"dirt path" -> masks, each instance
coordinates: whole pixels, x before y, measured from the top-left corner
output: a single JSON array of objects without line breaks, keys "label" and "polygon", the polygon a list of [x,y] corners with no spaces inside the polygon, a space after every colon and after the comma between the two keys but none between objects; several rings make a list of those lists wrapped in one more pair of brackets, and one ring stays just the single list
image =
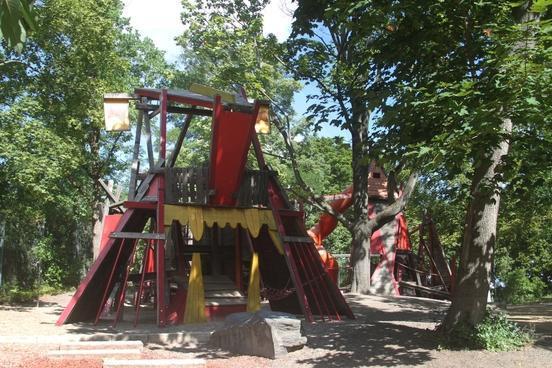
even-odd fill
[{"label": "dirt path", "polygon": [[[209,359],[208,367],[274,367],[278,368],[295,367],[411,367],[415,366],[472,368],[485,367],[552,367],[552,331],[548,328],[552,320],[552,306],[544,304],[527,308],[507,308],[513,319],[535,323],[538,339],[535,345],[516,352],[499,353],[464,351],[439,351],[431,332],[442,318],[448,306],[447,302],[408,297],[392,298],[372,296],[347,295],[348,300],[358,319],[334,323],[319,323],[304,326],[309,341],[306,347],[274,361],[253,357],[232,357],[222,352],[214,352],[201,347],[193,351],[175,346],[170,347],[150,345],[145,353],[157,357],[204,357]],[[50,336],[93,333],[96,329],[88,324],[79,324],[56,327],[54,323],[68,299],[68,294],[44,299],[42,308],[28,307],[10,307],[0,306],[0,336],[18,337],[32,335]],[[0,367],[68,367],[101,366],[98,360],[88,361],[61,362],[49,360],[44,357],[44,348],[39,346],[19,346],[0,343]],[[168,331],[151,325],[141,327],[140,331]],[[104,332],[114,332],[109,325],[102,325],[98,329]],[[133,332],[132,327],[122,326],[122,331]],[[174,331],[190,328],[180,326],[168,330]]]}]

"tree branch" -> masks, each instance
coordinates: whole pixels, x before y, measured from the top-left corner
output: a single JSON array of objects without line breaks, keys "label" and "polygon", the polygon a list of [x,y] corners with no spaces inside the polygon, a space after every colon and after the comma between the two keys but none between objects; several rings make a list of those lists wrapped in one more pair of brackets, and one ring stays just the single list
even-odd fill
[{"label": "tree branch", "polygon": [[400,197],[394,202],[380,212],[374,217],[368,221],[367,226],[370,230],[371,234],[372,233],[391,220],[399,213],[404,209],[410,197],[413,192],[419,177],[419,172],[415,172],[410,175],[407,183]]},{"label": "tree branch", "polygon": [[[352,229],[352,223],[342,214],[337,212],[325,201],[323,199],[316,196],[313,189],[303,180],[296,157],[297,156],[290,137],[282,122],[282,116],[274,110],[274,124],[282,136],[289,158],[295,179],[306,193],[306,195],[296,193],[302,198],[320,210],[330,214],[333,216],[348,229]],[[269,100],[276,110],[284,112],[285,110],[263,90],[259,88],[258,91],[266,97]]]}]

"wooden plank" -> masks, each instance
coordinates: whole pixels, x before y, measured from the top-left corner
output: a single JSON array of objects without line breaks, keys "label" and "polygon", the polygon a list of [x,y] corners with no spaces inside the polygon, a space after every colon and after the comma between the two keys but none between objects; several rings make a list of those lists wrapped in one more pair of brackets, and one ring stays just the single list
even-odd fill
[{"label": "wooden plank", "polygon": [[165,235],[161,233],[149,233],[129,232],[113,232],[110,234],[110,238],[136,239],[160,240],[164,240],[165,239]]},{"label": "wooden plank", "polygon": [[[157,273],[156,276],[156,286],[157,316],[157,323],[159,327],[164,327],[166,322],[166,308],[169,302],[169,295],[165,293],[166,288],[165,259],[164,224],[164,206],[165,184],[165,178],[163,174],[158,177],[159,183],[157,190],[158,194],[156,223],[156,230],[159,234],[163,235],[163,239],[157,240],[155,251],[155,261]],[[167,96],[167,89],[163,89],[160,98],[160,105],[161,109],[160,120],[160,124],[159,161],[166,161],[166,136],[167,114],[167,107],[168,103]]]},{"label": "wooden plank", "polygon": [[[212,111],[208,109],[197,108],[193,107],[189,108],[174,106],[168,106],[166,110],[170,113],[184,114],[188,115],[189,114],[197,116],[212,116]],[[136,106],[138,110],[149,111],[157,111],[159,107],[158,105],[141,103]]]},{"label": "wooden plank", "polygon": [[445,297],[450,299],[450,293],[439,290],[436,290],[428,287],[417,285],[416,284],[404,281],[399,281],[399,285],[406,287],[412,288],[416,290],[418,290],[432,294],[433,294]]},{"label": "wooden plank", "polygon": [[207,306],[229,305],[246,305],[247,303],[247,298],[243,297],[245,298],[229,298],[225,299],[221,298],[213,299],[206,299],[205,304]]},{"label": "wooden plank", "polygon": [[158,108],[152,112],[151,113],[147,115],[150,120],[152,119],[160,113],[162,111]]},{"label": "wooden plank", "polygon": [[206,298],[242,298],[245,296],[237,290],[233,289],[229,289],[231,290],[205,290],[204,294]]},{"label": "wooden plank", "polygon": [[314,243],[314,242],[311,237],[297,236],[289,236],[285,235],[287,236],[281,236],[282,240],[282,241],[290,243]]},{"label": "wooden plank", "polygon": [[123,206],[125,202],[126,201],[119,201],[109,205],[109,208],[112,209]]},{"label": "wooden plank", "polygon": [[172,153],[167,161],[168,163],[165,168],[171,167],[170,168],[174,167],[177,158],[179,153],[186,134],[190,125],[193,115],[189,114],[190,115],[187,115],[185,119],[178,138]]},{"label": "wooden plank", "polygon": [[139,154],[141,135],[141,131],[144,117],[142,116],[144,115],[143,111],[139,111],[137,125],[135,133],[135,142],[133,150],[133,157],[131,169],[131,174],[129,186],[128,199],[133,200],[135,196],[136,192],[137,182],[137,175],[139,171],[140,162],[139,159]]},{"label": "wooden plank", "polygon": [[98,181],[101,187],[102,188],[109,198],[111,202],[117,202],[117,199],[109,187],[102,179],[98,179]]},{"label": "wooden plank", "polygon": [[151,131],[150,117],[146,114],[144,121],[145,134],[147,153],[148,157],[149,167],[150,169],[154,168],[154,160],[153,149]]},{"label": "wooden plank", "polygon": [[[141,182],[137,190],[137,194],[135,198],[136,201],[140,201],[143,199],[149,188],[149,186],[153,180],[155,176],[155,174],[153,173],[149,173],[147,177]],[[155,167],[158,168],[163,167],[164,163],[164,160],[160,160],[156,165]]]},{"label": "wooden plank", "polygon": [[236,103],[236,98],[235,94],[230,93],[207,86],[195,83],[194,83],[189,87],[189,91],[195,93],[213,98],[218,95],[224,102],[234,104]]},{"label": "wooden plank", "polygon": [[437,272],[437,273],[442,284],[445,288],[447,288],[447,284],[445,283],[444,279],[437,266],[430,251],[424,241],[423,243],[422,243],[424,247],[433,266]]},{"label": "wooden plank", "polygon": [[141,202],[133,201],[125,201],[122,203],[125,208],[133,208],[140,209],[155,210],[156,208],[156,202],[154,201],[139,201]]}]

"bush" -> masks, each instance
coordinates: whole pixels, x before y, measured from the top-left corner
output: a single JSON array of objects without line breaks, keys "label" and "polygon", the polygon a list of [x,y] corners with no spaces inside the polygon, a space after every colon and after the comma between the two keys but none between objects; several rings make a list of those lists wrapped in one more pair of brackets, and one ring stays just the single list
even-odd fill
[{"label": "bush", "polygon": [[532,332],[528,330],[520,328],[517,324],[508,320],[506,315],[502,312],[488,308],[485,317],[479,324],[474,327],[463,325],[457,326],[442,342],[442,347],[453,349],[466,349],[496,351],[505,351],[516,350],[524,346],[532,341]]},{"label": "bush", "polygon": [[497,290],[497,296],[500,301],[511,304],[518,304],[534,302],[542,299],[545,293],[546,285],[541,279],[537,277],[529,278],[526,271],[526,270],[519,268],[513,270],[506,275],[505,281],[505,288]]},{"label": "bush", "polygon": [[23,289],[19,285],[15,284],[7,284],[0,287],[0,304],[23,304],[31,302],[37,298],[37,294],[36,290]]},{"label": "bush", "polygon": [[48,286],[42,286],[39,288],[24,288],[19,285],[15,284],[6,284],[0,287],[0,304],[27,304],[36,302],[39,295],[54,295],[66,291],[66,289],[59,288],[55,288]]}]

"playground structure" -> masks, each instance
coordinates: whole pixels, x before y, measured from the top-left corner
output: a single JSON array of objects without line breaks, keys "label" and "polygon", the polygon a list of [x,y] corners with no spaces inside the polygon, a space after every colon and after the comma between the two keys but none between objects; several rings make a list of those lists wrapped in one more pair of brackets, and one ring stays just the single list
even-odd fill
[{"label": "playground structure", "polygon": [[[304,226],[303,213],[292,207],[275,174],[265,162],[256,130],[267,130],[269,104],[263,101],[248,102],[243,90],[238,94],[220,93],[207,88],[199,88],[199,93],[181,90],[153,89],[136,89],[133,96],[107,96],[121,105],[128,104],[128,99],[136,100],[138,112],[128,200],[113,204],[121,213],[111,213],[110,225],[104,227],[104,236],[99,254],[56,324],[99,320],[111,315],[114,325],[121,320],[129,284],[136,290],[133,302],[135,324],[139,322],[142,305],[152,298],[158,326],[218,318],[230,313],[254,309],[262,295],[268,299],[272,310],[303,314],[306,320],[337,320],[354,317],[342,294],[326,272],[319,255]],[[198,167],[176,167],[177,158],[194,116],[210,117],[211,135],[209,161]],[[171,152],[167,154],[167,122],[169,114],[185,114],[178,138]],[[151,120],[159,114],[159,158],[155,160],[151,132]],[[142,128],[145,132],[148,170],[140,171],[140,153]],[[251,146],[256,161],[248,165],[256,170],[246,169]],[[244,290],[248,290],[248,299],[244,297]],[[206,124],[205,118],[197,122]]]},{"label": "playground structure", "polygon": [[[371,256],[377,258],[375,266],[372,270],[370,291],[375,294],[386,295],[411,295],[441,298],[450,298],[451,291],[455,272],[454,259],[450,267],[447,262],[433,222],[429,214],[425,215],[422,223],[417,230],[419,236],[418,253],[414,253],[404,212],[400,212],[393,220],[383,226],[372,234],[370,249]],[[326,270],[337,284],[338,263],[334,258],[324,247],[323,242],[326,238],[337,226],[337,219],[331,214],[325,213],[320,216],[319,221],[308,232],[322,257]],[[369,207],[369,218],[373,217],[388,205],[387,177],[384,170],[373,160],[370,165],[368,181]],[[348,186],[341,194],[325,196],[330,206],[338,213],[344,213],[352,204],[352,186]]]}]

